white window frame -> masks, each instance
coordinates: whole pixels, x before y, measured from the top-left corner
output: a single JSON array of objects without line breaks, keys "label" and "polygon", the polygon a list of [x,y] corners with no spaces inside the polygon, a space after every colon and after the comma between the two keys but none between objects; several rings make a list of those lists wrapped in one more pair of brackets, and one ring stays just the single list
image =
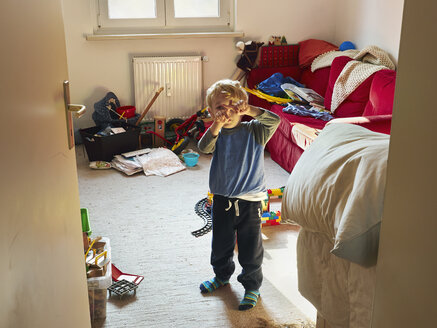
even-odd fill
[{"label": "white window frame", "polygon": [[231,32],[234,28],[234,6],[235,0],[219,0],[220,6],[220,17],[194,18],[174,18],[174,4],[173,0],[156,0],[157,19],[109,19],[108,10],[108,0],[94,0],[94,8],[91,10],[96,13],[96,24],[94,30],[94,34],[109,34],[146,33],[175,33],[180,32],[184,33],[189,32]]}]

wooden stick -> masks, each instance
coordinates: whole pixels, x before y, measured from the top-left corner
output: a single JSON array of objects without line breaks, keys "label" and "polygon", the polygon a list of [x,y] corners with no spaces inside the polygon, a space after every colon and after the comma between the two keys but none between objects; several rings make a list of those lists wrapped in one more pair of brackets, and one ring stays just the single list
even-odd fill
[{"label": "wooden stick", "polygon": [[143,112],[135,124],[137,127],[139,123],[140,123],[147,113],[152,105],[155,101],[156,99],[159,95],[164,89],[163,87],[159,87],[161,88],[157,91],[152,99],[144,110]]},{"label": "wooden stick", "polygon": [[117,115],[118,115],[120,120],[123,119],[127,122],[127,118],[123,118],[124,113],[121,115],[117,112],[112,109],[113,108],[107,107],[107,109],[113,112]]}]

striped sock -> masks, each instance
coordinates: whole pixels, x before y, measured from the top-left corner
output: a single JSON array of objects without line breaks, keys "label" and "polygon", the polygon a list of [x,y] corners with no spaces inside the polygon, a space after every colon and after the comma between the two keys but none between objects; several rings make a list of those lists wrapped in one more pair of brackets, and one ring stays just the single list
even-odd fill
[{"label": "striped sock", "polygon": [[210,280],[202,282],[200,285],[200,289],[202,293],[205,293],[212,292],[218,288],[225,285],[229,284],[229,280],[220,280],[219,278],[215,277]]},{"label": "striped sock", "polygon": [[239,306],[239,310],[243,311],[246,310],[250,309],[256,306],[258,299],[260,296],[260,294],[258,290],[250,290],[252,291],[246,290],[245,293],[244,297],[240,303]]}]

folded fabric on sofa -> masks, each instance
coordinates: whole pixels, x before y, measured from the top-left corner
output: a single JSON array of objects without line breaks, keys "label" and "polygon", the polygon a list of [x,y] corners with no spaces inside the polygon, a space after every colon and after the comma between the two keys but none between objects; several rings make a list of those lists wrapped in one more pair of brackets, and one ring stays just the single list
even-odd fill
[{"label": "folded fabric on sofa", "polygon": [[355,49],[348,49],[350,50],[340,51],[335,51],[335,50],[324,53],[320,55],[314,59],[311,65],[311,72],[313,72],[319,69],[327,67],[330,67],[334,59],[341,56],[347,56],[351,58],[355,57],[359,52],[359,51]]},{"label": "folded fabric on sofa", "polygon": [[325,121],[329,121],[331,120],[335,118],[329,113],[329,112],[312,109],[312,107],[308,108],[304,105],[289,103],[283,110],[283,112],[296,115],[302,116],[311,117]]}]

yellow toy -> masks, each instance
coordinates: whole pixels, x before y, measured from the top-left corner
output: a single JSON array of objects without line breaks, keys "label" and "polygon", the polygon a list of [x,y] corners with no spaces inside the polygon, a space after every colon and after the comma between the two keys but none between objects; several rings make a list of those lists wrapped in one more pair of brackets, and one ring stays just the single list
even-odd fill
[{"label": "yellow toy", "polygon": [[245,90],[250,93],[262,99],[264,99],[270,102],[280,104],[284,104],[290,102],[290,99],[283,98],[277,97],[272,96],[264,93],[259,90],[253,89],[251,89],[244,87]]}]

